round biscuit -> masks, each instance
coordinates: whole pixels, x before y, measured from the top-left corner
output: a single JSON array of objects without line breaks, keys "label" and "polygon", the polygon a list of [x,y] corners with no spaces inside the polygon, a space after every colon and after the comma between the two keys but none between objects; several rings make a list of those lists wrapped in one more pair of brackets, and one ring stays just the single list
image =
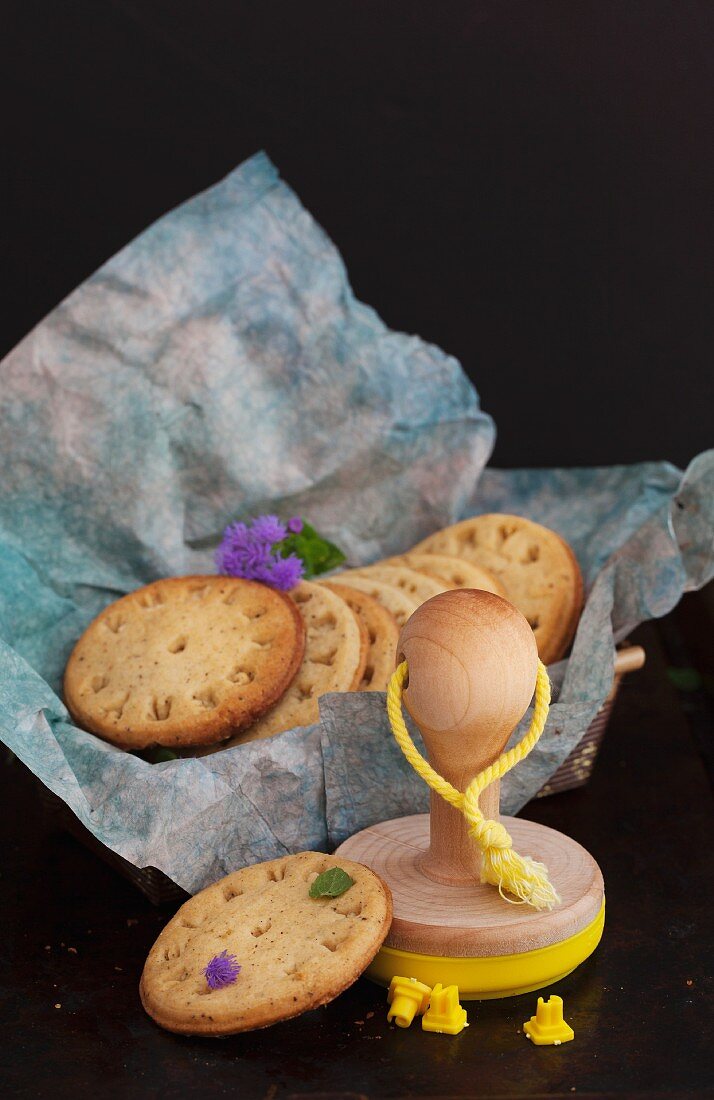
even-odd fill
[{"label": "round biscuit", "polygon": [[[342,858],[310,851],[251,866],[235,872],[189,899],[163,929],[148,955],[140,983],[140,996],[146,1012],[163,1028],[183,1034],[218,1036],[262,1028],[330,1002],[361,975],[382,945],[392,922],[392,901],[388,886],[364,865]],[[343,869],[355,882],[340,896],[311,898],[308,889],[318,874],[335,866]],[[241,968],[234,983],[211,990],[203,973],[210,960],[224,951],[233,956]]]},{"label": "round biscuit", "polygon": [[253,581],[223,576],[191,576],[158,580],[110,604],[87,628],[74,647],[64,674],[64,697],[71,716],[80,726],[125,749],[139,749],[157,745],[182,746],[216,743],[257,719],[283,694],[300,666],[305,646],[304,622],[288,595]]},{"label": "round biscuit", "polygon": [[523,517],[506,514],[484,514],[463,521],[435,533],[417,545],[412,552],[447,554],[459,557],[483,566],[503,583],[509,600],[525,615],[534,631],[540,658],[546,664],[556,661],[564,655],[574,636],[583,603],[583,581],[577,561],[570,547],[556,532]]},{"label": "round biscuit", "polygon": [[399,633],[399,627],[393,615],[373,597],[358,589],[334,582],[322,582],[325,586],[342,598],[363,623],[367,631],[369,645],[365,670],[357,690],[364,691],[385,691],[395,667],[395,659]]},{"label": "round biscuit", "polygon": [[[349,586],[370,595],[374,599],[393,615],[400,629],[419,605],[419,601],[402,589],[377,580],[373,576],[351,573],[349,577]],[[319,582],[324,585],[333,582],[340,583],[345,574],[337,574],[328,582]]]},{"label": "round biscuit", "polygon": [[404,565],[385,562],[377,562],[373,564],[355,569],[342,571],[331,578],[338,583],[342,581],[351,584],[354,577],[363,577],[390,585],[402,591],[419,605],[435,595],[440,594],[448,589],[448,585]]},{"label": "round biscuit", "polygon": [[467,588],[487,591],[506,598],[506,587],[491,573],[481,566],[462,558],[453,557],[449,555],[421,553],[413,552],[392,560],[396,563],[401,562],[417,572],[422,572],[452,588]]},{"label": "round biscuit", "polygon": [[323,586],[312,582],[303,581],[290,592],[306,627],[306,643],[302,662],[294,679],[281,699],[255,723],[220,748],[267,738],[295,727],[311,725],[319,720],[319,696],[329,692],[353,691],[361,681],[367,660],[368,634],[355,614],[340,597]]}]

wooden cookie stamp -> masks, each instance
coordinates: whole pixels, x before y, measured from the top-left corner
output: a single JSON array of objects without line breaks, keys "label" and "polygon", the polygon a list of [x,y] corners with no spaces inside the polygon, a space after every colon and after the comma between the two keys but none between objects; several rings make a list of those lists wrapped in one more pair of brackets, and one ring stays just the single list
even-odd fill
[{"label": "wooden cookie stamp", "polygon": [[[428,984],[457,984],[462,998],[479,999],[524,993],[561,979],[592,953],[601,937],[604,920],[604,883],[597,863],[579,844],[557,831],[523,819],[498,817],[498,780],[482,791],[478,804],[486,819],[499,820],[511,836],[514,851],[545,865],[558,901],[550,910],[519,903],[493,885],[481,882],[482,854],[463,812],[432,791],[430,814],[386,821],[357,833],[337,850],[341,855],[368,865],[388,883],[393,893],[394,917],[389,935],[367,974],[385,985],[396,974],[406,974]],[[410,618],[401,632],[397,661],[407,660],[409,678],[403,701],[422,732],[430,763],[439,775],[463,793],[477,774],[498,759],[511,733],[528,708],[536,683],[538,660],[534,636],[524,616],[505,600],[487,592],[462,589],[443,593],[426,602]]]}]

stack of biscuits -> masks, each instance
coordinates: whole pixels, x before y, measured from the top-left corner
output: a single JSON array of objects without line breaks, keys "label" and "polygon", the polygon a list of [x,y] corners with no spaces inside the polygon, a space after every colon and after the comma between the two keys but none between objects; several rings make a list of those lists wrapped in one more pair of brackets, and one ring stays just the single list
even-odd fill
[{"label": "stack of biscuits", "polygon": [[483,589],[510,601],[525,615],[534,632],[541,660],[548,664],[563,657],[572,641],[582,606],[583,588],[579,566],[570,548],[557,533],[519,516],[495,514],[473,517],[437,532],[404,554],[360,568],[342,570],[319,582],[303,581],[287,594],[253,581],[223,576],[194,576],[159,580],[110,604],[90,625],[74,647],[64,678],[65,703],[77,724],[122,748],[133,751],[162,746],[197,754],[267,737],[319,721],[318,698],[327,692],[384,691],[395,663],[399,631],[418,605],[449,588]]}]

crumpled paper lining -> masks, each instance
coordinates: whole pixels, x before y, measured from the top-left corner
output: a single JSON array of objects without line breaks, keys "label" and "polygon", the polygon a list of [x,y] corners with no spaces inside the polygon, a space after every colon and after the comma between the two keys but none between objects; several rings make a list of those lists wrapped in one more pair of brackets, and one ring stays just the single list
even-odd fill
[{"label": "crumpled paper lining", "polygon": [[712,454],[699,457],[685,476],[667,464],[584,471],[482,472],[493,445],[493,425],[456,360],[417,338],[389,332],[373,311],[355,300],[336,249],[262,154],[152,226],[75,291],[3,361],[0,394],[2,485],[0,489],[0,737],[98,839],[137,866],[154,866],[192,892],[241,865],[301,849],[331,847],[364,824],[427,808],[427,791],[404,762],[387,729],[383,695],[354,694],[323,697],[319,724],[213,755],[151,766],[72,726],[58,693],[70,647],[90,620],[113,598],[159,576],[212,570],[212,550],[228,520],[266,510],[304,515],[359,563],[407,548],[433,530],[473,511],[511,510],[553,526],[574,545],[591,591],[570,660],[550,669],[561,693],[538,749],[502,784],[504,809],[512,813],[539,789],[581,736],[611,685],[613,640],[644,618],[662,613],[712,573]]}]

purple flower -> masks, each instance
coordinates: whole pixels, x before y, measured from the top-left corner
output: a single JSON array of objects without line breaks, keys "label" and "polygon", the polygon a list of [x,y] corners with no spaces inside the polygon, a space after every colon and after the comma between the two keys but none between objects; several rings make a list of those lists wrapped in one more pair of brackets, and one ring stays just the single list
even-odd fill
[{"label": "purple flower", "polygon": [[285,591],[292,589],[302,577],[304,572],[304,564],[296,554],[292,554],[287,557],[278,559],[268,570],[270,579],[265,582],[278,589]]},{"label": "purple flower", "polygon": [[266,543],[269,547],[285,538],[287,533],[285,525],[280,522],[277,516],[273,515],[262,515],[253,520],[251,527],[251,533],[255,538],[261,542]]},{"label": "purple flower", "polygon": [[219,955],[214,956],[203,970],[209,988],[213,990],[222,988],[235,982],[241,970],[234,955],[229,955],[224,949]]},{"label": "purple flower", "polygon": [[287,532],[294,534],[299,534],[303,528],[303,520],[298,515],[289,519],[287,523]]},{"label": "purple flower", "polygon": [[287,536],[286,526],[274,514],[256,517],[250,524],[239,522],[228,525],[225,530],[222,541],[216,552],[215,558],[218,571],[227,575],[257,580],[277,589],[288,590],[298,583],[304,572],[304,565],[295,553],[283,558],[280,551],[280,545]]},{"label": "purple flower", "polygon": [[217,567],[221,573],[237,576],[250,577],[254,575],[255,570],[266,563],[270,556],[270,544],[263,543],[254,538],[251,532],[247,530],[244,524],[234,524],[226,528],[221,545],[217,548],[216,557]]}]

